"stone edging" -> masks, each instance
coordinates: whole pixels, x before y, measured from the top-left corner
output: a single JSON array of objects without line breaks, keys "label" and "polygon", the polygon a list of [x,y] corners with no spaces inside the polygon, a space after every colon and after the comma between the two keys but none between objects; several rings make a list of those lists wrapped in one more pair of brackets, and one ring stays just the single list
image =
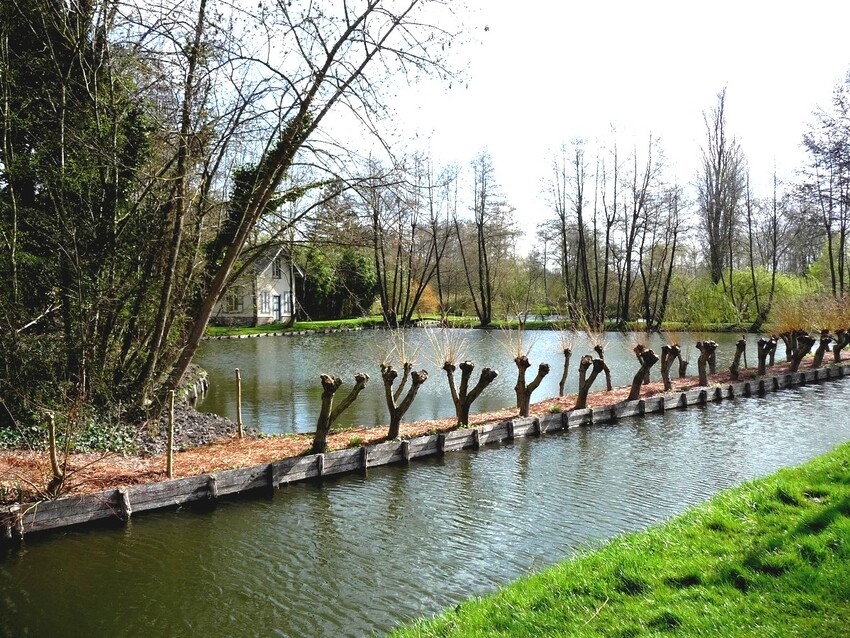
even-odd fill
[{"label": "stone edging", "polygon": [[759,396],[786,388],[850,376],[850,362],[827,367],[709,387],[701,387],[623,402],[614,405],[522,418],[435,434],[319,454],[291,458],[240,469],[102,491],[97,493],[54,500],[0,507],[0,542],[18,542],[27,534],[112,518],[127,522],[132,514],[183,505],[192,502],[214,503],[221,496],[257,490],[273,492],[282,485],[317,478],[342,474],[468,448],[477,449],[484,445],[531,436],[536,436],[580,426],[615,422],[619,419],[742,397]]}]

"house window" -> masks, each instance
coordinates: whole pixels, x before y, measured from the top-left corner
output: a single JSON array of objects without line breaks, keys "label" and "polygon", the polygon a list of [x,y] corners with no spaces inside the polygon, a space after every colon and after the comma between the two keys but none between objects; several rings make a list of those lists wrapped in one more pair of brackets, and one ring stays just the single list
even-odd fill
[{"label": "house window", "polygon": [[260,297],[261,312],[264,314],[270,314],[270,291],[262,291]]},{"label": "house window", "polygon": [[228,291],[225,301],[225,311],[232,313],[244,311],[244,295],[241,286],[235,286]]},{"label": "house window", "polygon": [[282,271],[281,258],[278,257],[273,260],[272,265],[272,279],[282,279]]},{"label": "house window", "polygon": [[293,315],[292,300],[292,296],[291,292],[283,292],[283,304],[282,313],[285,315]]}]

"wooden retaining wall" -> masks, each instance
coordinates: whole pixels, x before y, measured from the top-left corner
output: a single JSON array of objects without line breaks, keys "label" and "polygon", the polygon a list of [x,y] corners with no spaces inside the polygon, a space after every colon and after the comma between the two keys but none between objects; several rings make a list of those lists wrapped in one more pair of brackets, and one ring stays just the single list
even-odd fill
[{"label": "wooden retaining wall", "polygon": [[850,362],[827,367],[709,387],[702,387],[624,402],[614,405],[512,420],[442,433],[313,455],[286,459],[245,468],[148,484],[124,487],[81,496],[72,496],[50,501],[0,506],[0,542],[16,542],[28,534],[106,519],[128,520],[134,514],[192,503],[214,503],[219,497],[260,490],[272,492],[284,484],[359,471],[373,467],[412,460],[529,436],[542,436],[547,433],[580,426],[615,422],[620,419],[741,397],[757,396],[791,387],[850,376]]}]

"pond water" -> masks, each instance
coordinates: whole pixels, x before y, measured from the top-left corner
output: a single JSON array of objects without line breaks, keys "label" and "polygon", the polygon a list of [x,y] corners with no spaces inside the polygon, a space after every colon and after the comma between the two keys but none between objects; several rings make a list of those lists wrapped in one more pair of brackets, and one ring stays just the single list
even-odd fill
[{"label": "pond water", "polygon": [[553,563],[583,547],[624,531],[640,529],[676,514],[727,486],[802,462],[850,438],[850,422],[834,408],[850,402],[850,382],[845,380],[623,421],[615,425],[594,426],[474,451],[451,452],[442,458],[372,469],[366,477],[357,474],[282,488],[273,497],[222,501],[214,512],[164,512],[134,518],[126,527],[72,531],[27,540],[21,551],[0,556],[0,635],[21,636],[158,635],[359,636],[385,632],[398,624],[433,613]]},{"label": "pond water", "polygon": [[[378,365],[392,341],[392,331],[369,330],[347,333],[210,341],[203,344],[195,361],[209,372],[210,392],[198,405],[199,409],[236,419],[235,368],[241,368],[244,424],[267,433],[314,432],[321,401],[320,373],[339,375],[345,382],[336,396],[345,397],[357,371],[365,371],[372,378],[357,400],[341,418],[338,425],[381,425],[389,422]],[[472,382],[477,381],[479,369],[487,366],[497,369],[501,375],[482,394],[472,406],[472,414],[508,407],[515,403],[516,368],[505,344],[507,332],[499,330],[448,330],[450,338],[464,343],[462,359],[473,359],[477,366]],[[435,357],[427,329],[406,330],[405,344],[407,353],[415,353],[416,369],[428,369],[430,377],[419,392],[404,421],[442,418],[454,414],[445,373],[432,361]],[[526,376],[531,382],[540,362],[550,363],[551,370],[531,398],[536,401],[557,396],[564,358],[555,331],[528,331],[523,336],[527,348],[531,344],[530,358],[532,365]],[[638,366],[633,353],[632,334],[609,333],[606,354],[614,386],[630,384]],[[581,355],[591,352],[592,344],[582,335],[576,335],[567,387],[567,393],[576,393],[578,383],[578,363]],[[726,333],[702,336],[719,342],[717,369],[729,369],[738,335]],[[696,374],[697,352],[693,345],[695,339],[691,337],[684,341],[689,347],[691,362],[688,373]],[[649,345],[660,353],[661,336],[651,335]],[[750,361],[755,365],[755,338],[750,336]],[[594,388],[604,389],[604,378],[599,377]],[[654,369],[652,378],[659,379],[659,373]]]}]

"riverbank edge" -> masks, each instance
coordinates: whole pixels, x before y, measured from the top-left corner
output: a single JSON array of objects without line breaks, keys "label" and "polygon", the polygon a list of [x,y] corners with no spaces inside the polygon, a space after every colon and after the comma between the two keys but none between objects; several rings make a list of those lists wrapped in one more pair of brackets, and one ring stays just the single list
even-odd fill
[{"label": "riverbank edge", "polygon": [[431,618],[419,620],[390,634],[393,638],[528,635],[542,636],[653,635],[671,631],[685,635],[755,636],[814,636],[845,635],[850,610],[850,443],[846,443],[796,468],[787,468],[722,492],[666,522],[640,532],[620,535],[595,548],[587,548],[551,567],[508,584],[493,594],[468,600]]},{"label": "riverbank edge", "polygon": [[193,503],[212,505],[222,496],[257,491],[273,493],[284,484],[366,470],[372,467],[396,463],[408,463],[412,460],[470,448],[474,449],[523,437],[536,436],[583,426],[614,422],[620,419],[743,397],[757,396],[792,387],[850,376],[850,361],[818,368],[720,385],[699,387],[679,392],[665,393],[612,405],[550,413],[545,415],[511,419],[473,427],[457,428],[444,432],[318,454],[290,457],[269,463],[170,480],[108,489],[97,492],[32,503],[17,503],[0,507],[0,543],[16,543],[28,535],[108,519],[127,522],[133,514],[182,506]]},{"label": "riverbank edge", "polygon": [[[306,322],[307,326],[317,323],[328,324],[322,327],[299,327],[298,322],[291,329],[276,325],[253,327],[213,326],[202,339],[206,341],[267,337],[302,336],[317,334],[331,334],[353,332],[365,330],[393,330],[380,320],[373,318],[366,318],[361,325],[352,326],[353,320],[344,320],[320,322]],[[467,318],[456,318],[450,317],[448,325],[442,325],[437,317],[423,317],[415,320],[408,328],[441,328],[483,330],[512,330],[521,328],[518,321],[496,321],[484,328]],[[663,332],[685,332],[750,333],[749,327],[733,324],[724,324],[693,326],[675,323],[664,326]],[[581,332],[580,328],[564,326],[563,322],[549,321],[528,321],[522,324],[522,329],[535,331],[564,329]],[[645,332],[645,325],[631,322],[621,329],[612,324],[606,327],[606,332]]]}]

